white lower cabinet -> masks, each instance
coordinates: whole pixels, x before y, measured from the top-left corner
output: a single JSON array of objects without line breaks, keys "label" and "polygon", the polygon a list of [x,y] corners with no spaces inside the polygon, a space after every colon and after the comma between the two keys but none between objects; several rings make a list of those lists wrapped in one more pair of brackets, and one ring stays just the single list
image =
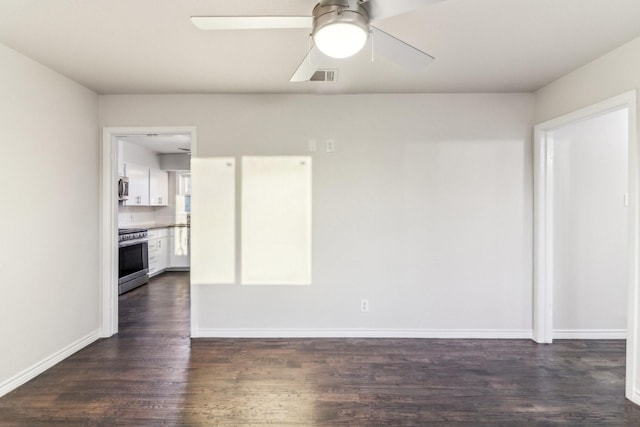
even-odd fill
[{"label": "white lower cabinet", "polygon": [[186,270],[190,268],[190,227],[183,227],[171,227],[169,231],[170,243],[169,264],[169,268],[175,269]]},{"label": "white lower cabinet", "polygon": [[190,227],[173,227],[150,229],[148,232],[148,249],[149,271],[149,277],[153,277],[167,270],[173,270],[186,271],[190,269]]},{"label": "white lower cabinet", "polygon": [[149,229],[148,236],[149,239],[148,244],[149,272],[149,276],[152,277],[163,272],[168,268],[169,250],[170,246],[169,239],[169,228],[159,228],[150,230]]}]

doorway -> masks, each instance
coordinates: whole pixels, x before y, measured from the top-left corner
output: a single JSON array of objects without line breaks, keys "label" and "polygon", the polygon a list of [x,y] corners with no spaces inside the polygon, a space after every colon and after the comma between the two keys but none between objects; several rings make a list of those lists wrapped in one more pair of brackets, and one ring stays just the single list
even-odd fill
[{"label": "doorway", "polygon": [[640,355],[637,348],[638,290],[638,218],[638,144],[636,130],[636,92],[631,91],[597,104],[535,126],[534,149],[534,302],[533,339],[540,343],[552,343],[554,336],[554,281],[562,275],[555,266],[558,235],[555,228],[557,216],[567,215],[562,204],[556,197],[556,187],[561,191],[561,186],[557,181],[567,178],[566,171],[558,172],[556,165],[566,153],[554,153],[557,144],[564,152],[569,145],[563,146],[564,142],[556,144],[553,137],[564,138],[562,131],[581,123],[586,123],[593,119],[601,119],[611,113],[618,112],[626,117],[626,158],[628,170],[627,181],[628,196],[623,192],[619,194],[618,207],[623,206],[627,223],[626,228],[626,256],[622,267],[626,278],[626,290],[623,295],[626,302],[627,330],[626,397],[640,404],[640,394],[636,393],[638,359]]},{"label": "doorway", "polygon": [[[136,127],[134,128],[103,128],[101,188],[102,192],[101,207],[101,253],[102,311],[101,315],[102,325],[102,337],[109,337],[118,332],[118,224],[123,221],[119,216],[118,185],[118,179],[121,174],[121,166],[122,148],[119,155],[119,144],[123,138],[142,139],[150,134],[161,137],[172,135],[186,135],[191,143],[191,150],[195,150],[196,142],[196,127]],[[139,213],[143,218],[151,212],[151,208],[144,208]],[[134,215],[134,211],[127,211],[127,219]]]},{"label": "doorway", "polygon": [[627,258],[628,182],[628,108],[624,107],[549,131],[547,137],[547,150],[553,152],[553,271],[553,339],[626,339]]}]

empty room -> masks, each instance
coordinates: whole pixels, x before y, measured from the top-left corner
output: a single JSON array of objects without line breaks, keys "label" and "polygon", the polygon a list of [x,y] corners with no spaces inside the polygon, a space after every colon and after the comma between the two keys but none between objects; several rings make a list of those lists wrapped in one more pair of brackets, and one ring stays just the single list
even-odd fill
[{"label": "empty room", "polygon": [[640,86],[640,3],[636,0],[276,0],[272,1],[140,0],[133,2],[62,0],[1,0],[0,11],[0,126],[2,130],[0,284],[0,426],[151,425],[425,426],[430,425],[640,425],[639,150],[637,91]]}]

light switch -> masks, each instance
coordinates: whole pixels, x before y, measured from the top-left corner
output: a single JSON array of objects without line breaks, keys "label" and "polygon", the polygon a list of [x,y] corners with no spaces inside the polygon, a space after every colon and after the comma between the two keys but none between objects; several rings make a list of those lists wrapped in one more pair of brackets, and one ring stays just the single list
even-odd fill
[{"label": "light switch", "polygon": [[335,141],[332,139],[328,139],[326,142],[326,151],[329,152],[334,152],[336,148],[335,145]]}]

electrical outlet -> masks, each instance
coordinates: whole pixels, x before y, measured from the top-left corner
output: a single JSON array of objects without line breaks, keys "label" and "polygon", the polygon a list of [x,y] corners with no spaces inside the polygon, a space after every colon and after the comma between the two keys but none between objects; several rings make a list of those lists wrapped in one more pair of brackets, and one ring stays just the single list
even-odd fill
[{"label": "electrical outlet", "polygon": [[329,152],[333,152],[336,150],[335,141],[332,139],[328,139],[326,142],[326,151]]},{"label": "electrical outlet", "polygon": [[369,310],[369,303],[367,299],[362,299],[360,305],[361,312],[368,312]]}]

